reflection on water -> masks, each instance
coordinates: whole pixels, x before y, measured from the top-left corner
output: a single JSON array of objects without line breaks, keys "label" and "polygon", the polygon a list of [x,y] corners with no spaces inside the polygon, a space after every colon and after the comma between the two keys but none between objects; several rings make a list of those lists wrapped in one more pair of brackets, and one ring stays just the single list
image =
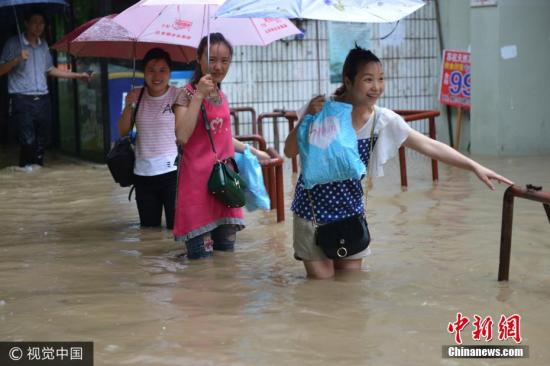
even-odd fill
[{"label": "reflection on water", "polygon": [[[343,274],[330,281],[306,281],[301,263],[292,260],[291,220],[276,225],[275,212],[247,214],[248,228],[239,234],[236,253],[218,253],[213,260],[189,262],[179,256],[185,251],[165,229],[140,230],[134,202],[127,203],[127,190],[114,186],[106,167],[58,158],[41,170],[26,174],[9,167],[0,170],[0,221],[3,225],[0,240],[0,340],[56,340],[95,341],[96,365],[456,365],[465,363],[441,358],[441,345],[452,344],[453,337],[446,332],[447,323],[455,320],[457,311],[469,316],[522,315],[522,335],[531,352],[522,364],[542,365],[550,358],[547,309],[550,297],[550,226],[540,203],[516,199],[510,283],[496,282],[503,186],[492,194],[466,172],[446,167],[440,168],[441,182],[434,188],[429,178],[429,164],[421,158],[409,161],[409,190],[400,191],[396,165],[387,169],[388,176],[376,182],[370,193],[369,210],[373,252],[362,271]],[[481,159],[484,163],[521,184],[532,183],[550,187],[550,157],[503,159]],[[471,360],[468,365],[514,365],[517,360]],[[292,193],[290,172],[286,171],[288,208]],[[467,343],[474,343],[467,332],[462,334]]]}]

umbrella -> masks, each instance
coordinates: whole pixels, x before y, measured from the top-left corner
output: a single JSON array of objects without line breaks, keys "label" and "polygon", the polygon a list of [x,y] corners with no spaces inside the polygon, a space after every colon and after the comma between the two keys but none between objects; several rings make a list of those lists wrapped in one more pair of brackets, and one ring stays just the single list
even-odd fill
[{"label": "umbrella", "polygon": [[[137,4],[125,10],[113,19],[126,28],[138,38],[152,42],[175,42],[197,48],[203,37],[213,32],[220,32],[234,45],[266,45],[276,40],[302,32],[286,19],[251,18],[237,19],[216,19],[212,17],[222,0],[142,0]],[[210,42],[210,37],[207,37],[207,60],[209,60]]]},{"label": "umbrella", "polygon": [[[0,8],[6,8],[11,7],[13,13],[11,18],[15,19],[18,34],[21,34],[21,30],[18,17],[17,15],[16,6],[25,5],[34,5],[38,4],[43,5],[55,5],[59,6],[64,7],[68,5],[65,0],[0,0]],[[6,25],[5,24],[3,17],[2,18],[2,26]]]},{"label": "umbrella", "polygon": [[[226,0],[219,8],[216,13],[216,17],[256,17],[260,16],[269,17],[304,18],[319,20],[354,22],[366,22],[377,23],[398,21],[425,5],[424,1],[420,0],[280,0],[276,1],[264,0]],[[321,94],[320,65],[318,62],[318,90]],[[317,53],[319,53],[319,39],[317,38]],[[317,37],[319,33],[317,28]]]},{"label": "umbrella", "polygon": [[159,46],[169,52],[173,61],[184,62],[189,62],[195,59],[195,50],[191,47],[163,42],[155,42],[143,41],[134,37],[128,30],[112,20],[117,14],[113,14],[105,17],[93,19],[83,24],[67,34],[52,46],[52,48],[69,53],[77,57],[103,57],[127,59],[142,59],[148,50],[154,47]]},{"label": "umbrella", "polygon": [[[234,45],[266,45],[276,40],[301,33],[288,19],[251,18],[223,19],[215,19],[208,14],[214,14],[217,9],[217,5],[147,5],[151,0],[146,0],[126,9],[112,20],[127,29],[132,36],[143,41],[167,43],[171,42],[196,48],[202,38],[209,33],[208,26],[212,32],[221,32]],[[167,3],[172,3],[178,0],[161,0]],[[198,0],[179,0],[184,1],[200,1]]]},{"label": "umbrella", "polygon": [[322,20],[352,22],[395,22],[407,16],[425,5],[424,1],[418,0],[280,0],[276,1],[266,0],[226,0],[217,11],[216,16],[221,17],[271,17],[304,18]]}]

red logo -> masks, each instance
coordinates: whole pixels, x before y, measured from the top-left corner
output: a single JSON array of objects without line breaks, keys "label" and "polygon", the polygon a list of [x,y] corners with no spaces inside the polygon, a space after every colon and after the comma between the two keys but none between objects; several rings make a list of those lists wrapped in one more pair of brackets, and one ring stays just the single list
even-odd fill
[{"label": "red logo", "polygon": [[193,23],[193,22],[187,20],[181,19],[176,19],[172,25],[172,28],[176,30],[188,30],[192,27]]},{"label": "red logo", "polygon": [[[507,317],[503,313],[500,317],[498,324],[498,341],[505,341],[511,337],[518,345],[522,340],[520,328],[521,316],[517,314],[514,314]],[[470,323],[474,329],[471,333],[473,341],[480,341],[483,337],[486,342],[490,342],[493,338],[493,321],[491,316],[487,316],[483,318],[476,314],[473,316],[474,320]],[[462,344],[462,338],[461,333],[470,322],[469,318],[458,311],[455,321],[448,323],[447,330],[449,334],[454,334],[454,339],[456,344]]]}]

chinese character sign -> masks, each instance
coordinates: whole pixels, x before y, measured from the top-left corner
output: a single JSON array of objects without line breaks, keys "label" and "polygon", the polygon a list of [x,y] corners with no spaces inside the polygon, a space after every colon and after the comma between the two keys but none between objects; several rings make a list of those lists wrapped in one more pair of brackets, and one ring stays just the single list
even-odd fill
[{"label": "chinese character sign", "polygon": [[[489,342],[493,340],[493,319],[490,315],[483,318],[475,313],[472,323],[469,318],[458,311],[455,321],[448,323],[447,328],[447,332],[454,335],[455,344],[460,345],[463,343],[461,331],[465,331],[466,326],[470,323],[473,330],[471,333],[473,341],[477,341],[484,340],[485,342]],[[508,317],[501,313],[497,327],[498,329],[498,341],[505,341],[512,338],[517,344],[521,343],[522,339],[520,327],[521,320],[521,316],[517,314],[513,314]]]},{"label": "chinese character sign", "polygon": [[442,104],[469,109],[470,105],[471,78],[470,69],[470,53],[465,51],[448,50],[444,50],[442,62],[442,68],[440,84],[440,92],[439,99]]}]

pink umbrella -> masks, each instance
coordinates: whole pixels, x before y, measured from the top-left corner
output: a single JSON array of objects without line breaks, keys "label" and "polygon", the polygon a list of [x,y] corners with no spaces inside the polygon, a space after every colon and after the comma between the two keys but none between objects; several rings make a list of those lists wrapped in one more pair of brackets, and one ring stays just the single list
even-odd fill
[{"label": "pink umbrella", "polygon": [[81,34],[102,18],[98,17],[90,20],[82,24],[65,35],[54,44],[50,47],[52,48],[65,53],[70,53],[70,43],[75,39]]},{"label": "pink umbrella", "polygon": [[[191,47],[171,42],[153,42],[146,40],[141,40],[135,37],[124,27],[113,21],[117,14],[113,14],[99,19],[94,22],[90,21],[79,27],[64,37],[58,43],[60,48],[64,48],[65,42],[60,42],[66,38],[70,38],[73,33],[78,36],[68,43],[67,50],[73,55],[79,57],[103,57],[129,59],[142,59],[147,51],[154,47],[161,47],[170,53],[173,60],[181,62],[189,62],[195,59],[195,50]],[[82,31],[83,27],[89,24],[88,28]],[[80,34],[76,33],[80,30]]]},{"label": "pink umbrella", "polygon": [[[126,28],[133,37],[142,41],[162,43],[172,43],[189,46],[196,48],[203,37],[210,32],[220,32],[234,45],[266,45],[276,40],[301,33],[288,19],[262,18],[213,18],[218,6],[216,5],[204,5],[209,2],[219,3],[219,0],[182,0],[189,5],[147,5],[150,0],[144,0],[127,9],[114,18],[113,21]],[[165,4],[170,4],[175,1],[165,0]]]}]

